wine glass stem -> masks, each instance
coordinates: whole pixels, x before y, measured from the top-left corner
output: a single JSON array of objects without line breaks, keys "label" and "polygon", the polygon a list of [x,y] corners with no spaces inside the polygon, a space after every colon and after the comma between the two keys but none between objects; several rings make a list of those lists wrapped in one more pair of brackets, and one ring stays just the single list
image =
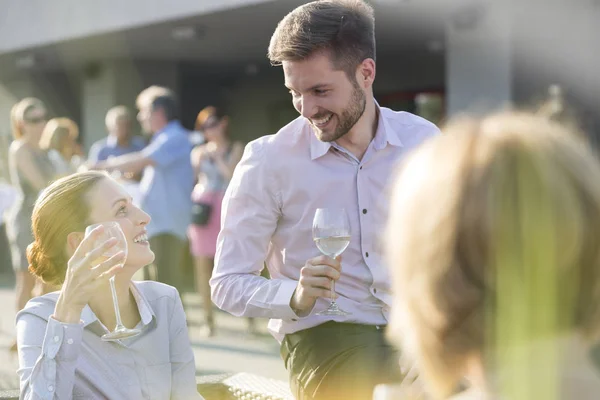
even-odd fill
[{"label": "wine glass stem", "polygon": [[112,295],[113,303],[115,311],[116,323],[115,330],[122,327],[122,323],[120,313],[118,298],[115,285],[115,276],[112,276],[109,280]]},{"label": "wine glass stem", "polygon": [[334,303],[335,303],[335,281],[333,278],[331,281],[331,292],[330,294],[331,298],[331,302]]}]

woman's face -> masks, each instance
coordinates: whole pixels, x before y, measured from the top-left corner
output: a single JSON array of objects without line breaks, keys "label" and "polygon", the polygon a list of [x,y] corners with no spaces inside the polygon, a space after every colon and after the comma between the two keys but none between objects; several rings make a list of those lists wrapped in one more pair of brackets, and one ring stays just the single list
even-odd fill
[{"label": "woman's face", "polygon": [[44,127],[47,121],[47,114],[45,109],[39,107],[30,109],[25,113],[22,123],[22,128],[25,135],[29,136],[33,139],[39,140],[41,138]]},{"label": "woman's face", "polygon": [[216,116],[211,116],[204,125],[203,132],[207,141],[213,141],[218,139],[225,135],[225,131],[227,126],[227,119],[225,118],[218,119]]},{"label": "woman's face", "polygon": [[139,208],[131,203],[131,197],[125,189],[111,178],[105,178],[98,182],[90,191],[87,196],[91,211],[90,216],[90,223],[98,223],[111,221],[115,221],[119,223],[126,237],[128,250],[127,259],[125,263],[125,268],[131,268],[134,272],[154,261],[154,254],[150,248],[146,234],[146,226],[150,221],[149,215],[144,212]]}]

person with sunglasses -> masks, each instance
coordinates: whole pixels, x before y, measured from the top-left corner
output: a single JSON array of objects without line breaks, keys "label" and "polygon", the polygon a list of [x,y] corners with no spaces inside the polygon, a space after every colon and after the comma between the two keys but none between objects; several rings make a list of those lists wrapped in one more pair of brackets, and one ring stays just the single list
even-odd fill
[{"label": "person with sunglasses", "polygon": [[[35,98],[25,98],[13,106],[11,113],[12,134],[14,139],[9,148],[8,162],[11,182],[20,193],[19,199],[7,217],[7,233],[10,245],[12,262],[16,277],[16,308],[19,312],[31,297],[37,279],[28,270],[28,262],[26,256],[26,248],[33,240],[31,229],[31,218],[34,204],[39,194],[55,177],[55,170],[46,152],[40,149],[39,142],[47,120],[47,111],[43,102]],[[16,350],[16,342],[11,347],[12,351]]]}]

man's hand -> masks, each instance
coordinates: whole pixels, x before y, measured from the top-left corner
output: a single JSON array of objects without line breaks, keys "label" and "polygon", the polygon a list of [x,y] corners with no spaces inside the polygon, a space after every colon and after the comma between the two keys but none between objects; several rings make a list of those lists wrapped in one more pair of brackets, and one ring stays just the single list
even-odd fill
[{"label": "man's hand", "polygon": [[290,306],[298,316],[303,317],[309,314],[315,305],[317,298],[322,297],[327,298],[331,297],[331,280],[337,281],[339,279],[341,270],[340,256],[335,259],[325,256],[321,256],[308,260],[301,270],[301,275],[296,289],[290,301]]}]

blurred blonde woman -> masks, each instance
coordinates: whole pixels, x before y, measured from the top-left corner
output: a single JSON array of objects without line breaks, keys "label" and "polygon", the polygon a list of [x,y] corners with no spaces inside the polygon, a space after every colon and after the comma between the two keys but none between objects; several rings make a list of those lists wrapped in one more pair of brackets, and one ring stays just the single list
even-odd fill
[{"label": "blurred blonde woman", "polygon": [[[40,191],[46,187],[54,177],[54,168],[45,151],[40,149],[39,143],[47,118],[47,111],[45,105],[37,98],[25,98],[11,108],[11,120],[13,140],[9,148],[9,170],[12,183],[20,193],[16,206],[11,209],[6,221],[7,233],[11,249],[11,256],[16,277],[16,305],[17,311],[21,310],[31,297],[37,279],[28,271],[28,262],[26,256],[26,248],[33,240],[31,229],[31,218],[34,204]],[[12,345],[11,350],[16,350],[16,345]]]},{"label": "blurred blonde woman", "polygon": [[72,161],[77,151],[77,144],[76,140],[78,136],[78,128],[75,122],[67,118],[53,118],[47,122],[42,134],[39,147],[48,152],[48,156],[54,165],[56,172],[58,176],[65,176],[75,172],[76,168]]},{"label": "blurred blonde woman", "polygon": [[[600,374],[590,357],[592,345],[599,337],[600,321],[600,167],[588,148],[566,127],[543,117],[517,113],[505,113],[478,120],[462,120],[450,124],[443,135],[430,141],[412,155],[401,168],[393,187],[389,224],[386,234],[388,258],[393,280],[395,299],[389,336],[414,361],[433,399],[597,399],[600,392]],[[466,385],[468,389],[456,395],[459,385]]]}]

